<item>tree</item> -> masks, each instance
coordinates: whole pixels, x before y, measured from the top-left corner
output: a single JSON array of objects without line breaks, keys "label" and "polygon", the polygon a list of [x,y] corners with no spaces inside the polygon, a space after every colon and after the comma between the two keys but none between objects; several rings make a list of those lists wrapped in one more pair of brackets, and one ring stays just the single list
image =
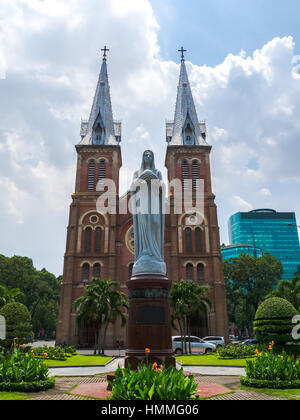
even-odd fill
[{"label": "tree", "polygon": [[188,337],[189,353],[191,353],[191,343],[190,339],[191,333],[191,323],[193,318],[199,318],[204,315],[211,305],[209,298],[207,297],[208,287],[200,286],[193,282],[185,280],[183,280],[179,283],[173,283],[171,290],[171,306],[173,310],[172,315],[172,323],[177,320],[179,327],[182,340],[182,351],[187,352],[187,346],[186,337]]},{"label": "tree", "polygon": [[4,345],[8,348],[16,338],[19,344],[31,342],[33,338],[33,335],[31,321],[31,317],[29,312],[27,308],[22,304],[18,302],[13,302],[5,305],[0,311],[0,315],[4,316],[6,323],[6,339]]},{"label": "tree", "polygon": [[234,258],[224,262],[224,273],[228,306],[228,312],[229,320],[237,325],[240,329],[247,328],[251,333],[254,317],[259,305],[278,283],[281,277],[283,271],[281,262],[274,257],[272,257],[269,253],[265,253],[262,257],[256,258],[246,254],[241,254],[238,258]]},{"label": "tree", "polygon": [[[10,258],[0,255],[0,286],[4,287],[9,290],[18,289],[23,293],[17,296],[12,296],[12,298],[24,304],[29,310],[31,314],[33,327],[34,331],[41,329],[45,330],[46,334],[52,337],[53,329],[53,322],[46,321],[52,319],[55,311],[55,324],[57,323],[58,313],[58,307],[60,292],[60,287],[61,279],[44,269],[40,271],[36,270],[31,259],[26,257],[14,256]],[[1,295],[0,297],[0,306],[1,304]]]},{"label": "tree", "polygon": [[77,320],[80,325],[83,322],[89,322],[95,331],[95,337],[94,354],[104,352],[104,346],[107,329],[109,324],[116,322],[117,318],[121,316],[122,325],[125,325],[126,319],[121,309],[128,307],[128,303],[125,297],[125,294],[116,290],[118,283],[106,279],[94,278],[90,282],[86,287],[86,293],[74,301],[74,306],[77,312]]},{"label": "tree", "polygon": [[9,303],[15,302],[17,298],[24,298],[24,294],[17,288],[8,289],[7,287],[3,286],[0,285],[0,307],[5,305]]},{"label": "tree", "polygon": [[285,299],[291,303],[294,307],[300,311],[300,275],[296,275],[291,281],[287,280],[283,280],[279,282],[277,290],[271,292],[267,297],[267,298],[272,297],[279,297]]}]

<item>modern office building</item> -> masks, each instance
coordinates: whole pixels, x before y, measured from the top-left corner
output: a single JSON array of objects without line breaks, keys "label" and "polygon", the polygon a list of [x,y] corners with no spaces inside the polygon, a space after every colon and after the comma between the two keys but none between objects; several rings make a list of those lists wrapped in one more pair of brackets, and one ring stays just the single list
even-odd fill
[{"label": "modern office building", "polygon": [[259,248],[249,244],[238,244],[236,245],[228,245],[230,246],[222,245],[221,247],[221,251],[223,259],[223,261],[226,261],[232,258],[237,258],[242,254],[247,254],[253,257],[261,257],[263,254],[262,250]]},{"label": "modern office building", "polygon": [[260,248],[262,252],[268,252],[280,260],[283,266],[283,279],[292,279],[297,272],[300,265],[300,251],[299,238],[295,213],[289,212],[279,212],[269,209],[260,209],[245,213],[241,212],[230,217],[229,224],[229,232],[230,242],[232,245],[243,244],[250,244],[256,248]]}]

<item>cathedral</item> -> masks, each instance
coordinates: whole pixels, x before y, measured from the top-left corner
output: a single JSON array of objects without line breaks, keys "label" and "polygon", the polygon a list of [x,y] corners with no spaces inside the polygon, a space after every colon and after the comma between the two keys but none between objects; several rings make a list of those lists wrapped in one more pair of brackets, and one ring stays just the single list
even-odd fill
[{"label": "cathedral", "polygon": [[[107,67],[106,46],[89,120],[81,123],[81,140],[76,146],[77,156],[77,166],[75,192],[72,196],[67,233],[66,247],[56,340],[57,344],[75,345],[81,348],[91,348],[94,343],[94,332],[87,323],[78,326],[73,301],[84,294],[86,286],[93,277],[105,278],[118,282],[119,289],[128,295],[126,281],[131,278],[134,261],[134,236],[132,215],[118,210],[127,206],[130,198],[129,192],[120,197],[119,190],[119,175],[122,164],[122,152],[120,144],[122,139],[121,122],[113,120],[113,116]],[[210,155],[211,146],[207,143],[206,122],[199,122],[185,64],[184,51],[182,47],[181,52],[181,64],[174,120],[166,122],[166,137],[161,144],[161,151],[165,150],[165,164],[168,174],[169,186],[175,179],[181,181],[183,193],[187,185],[191,185],[190,201],[194,204],[197,191],[203,185],[203,205],[195,210],[193,214],[175,210],[176,204],[173,190],[168,188],[169,210],[165,216],[165,229],[164,252],[168,278],[174,282],[179,282],[184,279],[209,287],[209,297],[212,303],[210,310],[200,319],[194,319],[192,325],[192,334],[201,337],[209,335],[216,335],[228,338],[228,327],[225,290],[217,213],[217,209],[211,183]],[[116,186],[116,214],[99,212],[96,204],[104,189],[100,185],[107,179],[112,180]],[[123,342],[126,349],[126,327],[122,328],[118,321],[108,330],[106,346],[113,349],[117,341]],[[174,336],[179,331],[173,331]]]}]

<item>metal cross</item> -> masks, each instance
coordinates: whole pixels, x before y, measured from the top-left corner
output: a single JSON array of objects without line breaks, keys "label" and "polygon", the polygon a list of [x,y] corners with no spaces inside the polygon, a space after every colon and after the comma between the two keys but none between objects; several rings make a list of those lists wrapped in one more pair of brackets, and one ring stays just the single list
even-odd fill
[{"label": "metal cross", "polygon": [[187,52],[187,50],[185,50],[182,46],[180,50],[177,51],[180,52],[181,52],[181,59],[184,60],[185,59],[184,54],[184,52]]},{"label": "metal cross", "polygon": [[100,50],[104,52],[103,57],[104,60],[106,60],[106,54],[109,50],[110,51],[105,45],[104,49],[102,49]]}]

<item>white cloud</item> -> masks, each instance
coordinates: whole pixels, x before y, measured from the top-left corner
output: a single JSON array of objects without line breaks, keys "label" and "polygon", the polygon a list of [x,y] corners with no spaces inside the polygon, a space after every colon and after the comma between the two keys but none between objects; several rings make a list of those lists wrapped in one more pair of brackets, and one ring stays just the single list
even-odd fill
[{"label": "white cloud", "polygon": [[[37,265],[42,264],[59,274],[62,268],[70,195],[74,192],[76,156],[74,146],[79,140],[80,118],[88,116],[100,67],[100,49],[106,44],[109,48],[109,74],[114,116],[123,120],[122,163],[121,193],[126,187],[125,176],[131,181],[133,171],[139,167],[143,151],[151,147],[155,153],[157,167],[164,172],[165,144],[165,119],[173,118],[180,65],[161,59],[158,38],[159,26],[148,0],[71,0],[21,0],[3,0],[0,5],[0,114],[0,193],[8,197],[7,203],[0,211],[4,231],[0,245],[3,252],[12,253],[17,252],[37,258]],[[296,193],[299,180],[300,94],[300,79],[293,37],[286,37],[271,40],[250,55],[243,52],[238,55],[229,54],[222,63],[214,67],[202,66],[186,62],[200,120],[206,119],[208,127],[208,141],[213,145],[211,167],[218,207],[222,241],[226,241],[227,221],[230,215],[237,211],[270,206],[280,210],[300,212],[300,201]],[[23,232],[7,230],[14,219],[22,222]],[[15,196],[22,195],[22,211],[16,203]],[[248,166],[251,159],[256,161],[256,167]]]}]

